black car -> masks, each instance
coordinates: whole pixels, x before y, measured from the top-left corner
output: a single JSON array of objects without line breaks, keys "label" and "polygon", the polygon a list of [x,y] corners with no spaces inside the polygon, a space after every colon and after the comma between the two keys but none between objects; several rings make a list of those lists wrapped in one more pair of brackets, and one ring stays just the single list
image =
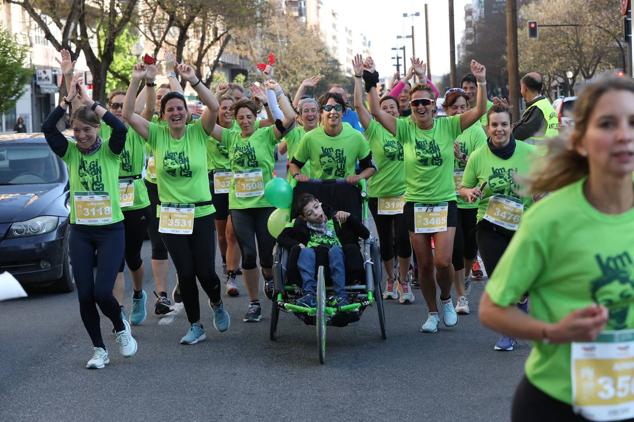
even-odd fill
[{"label": "black car", "polygon": [[66,166],[49,148],[42,134],[13,134],[0,136],[0,272],[8,271],[25,286],[49,285],[62,292],[70,292],[75,288],[71,272],[68,251],[69,209],[69,186]]}]

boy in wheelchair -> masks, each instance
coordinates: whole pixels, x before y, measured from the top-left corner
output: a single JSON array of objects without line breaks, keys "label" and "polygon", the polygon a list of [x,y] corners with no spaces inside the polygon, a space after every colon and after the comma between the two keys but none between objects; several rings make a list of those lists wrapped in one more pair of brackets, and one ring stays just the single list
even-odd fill
[{"label": "boy in wheelchair", "polygon": [[302,283],[303,296],[297,300],[295,304],[311,307],[316,307],[316,276],[318,256],[327,256],[328,265],[335,294],[331,306],[342,306],[348,304],[348,297],[345,289],[346,279],[346,274],[344,250],[346,245],[357,245],[359,238],[368,239],[370,232],[356,217],[345,211],[334,211],[327,207],[324,208],[319,200],[309,193],[301,193],[296,197],[293,207],[293,215],[297,216],[293,226],[285,228],[278,237],[277,241],[281,246],[290,250],[297,247],[301,248],[298,259],[297,265]]}]

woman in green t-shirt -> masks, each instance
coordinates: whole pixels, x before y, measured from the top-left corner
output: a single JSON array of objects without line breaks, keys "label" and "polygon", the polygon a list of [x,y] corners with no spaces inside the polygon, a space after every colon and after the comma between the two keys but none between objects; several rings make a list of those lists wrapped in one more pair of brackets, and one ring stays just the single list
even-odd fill
[{"label": "woman in green t-shirt", "polygon": [[[304,98],[299,101],[298,107],[299,115],[297,119],[297,125],[287,133],[282,141],[278,146],[278,150],[280,154],[288,153],[287,158],[287,179],[292,183],[294,182],[289,167],[299,146],[299,144],[304,135],[319,126],[319,102],[314,98]],[[310,164],[306,163],[301,169],[301,173],[305,175],[310,175]]]},{"label": "woman in green t-shirt", "polygon": [[[520,223],[523,213],[533,202],[530,196],[522,195],[518,177],[526,177],[534,149],[534,146],[521,142],[516,142],[512,135],[510,111],[506,106],[496,105],[488,111],[487,128],[489,137],[486,146],[479,149],[471,155],[464,171],[459,192],[462,198],[468,203],[477,203],[477,226],[476,235],[477,243],[487,274],[492,275],[500,258],[506,249]],[[507,336],[501,336],[493,349],[501,351],[513,351],[515,340]],[[517,307],[526,311],[527,299],[523,298]]]},{"label": "woman in green t-shirt", "polygon": [[[377,171],[369,180],[368,194],[369,198],[369,207],[376,225],[379,239],[381,256],[387,276],[386,288],[383,294],[384,299],[399,299],[400,304],[413,303],[414,297],[408,277],[411,255],[411,246],[407,226],[404,221],[403,212],[405,185],[405,177],[403,145],[374,119],[363,102],[363,58],[358,54],[353,61],[354,81],[354,106],[364,130],[364,136],[368,140]],[[398,99],[391,96],[384,96],[379,102],[381,109],[397,118],[400,116]],[[398,257],[398,278],[394,273],[394,257]]]},{"label": "woman in green t-shirt", "polygon": [[[436,282],[440,288],[442,318],[446,327],[456,326],[458,319],[451,297],[453,277],[452,255],[457,215],[455,185],[453,177],[454,161],[454,142],[457,137],[479,119],[486,109],[486,71],[484,66],[472,59],[471,64],[472,73],[478,78],[477,106],[460,115],[435,119],[434,115],[436,103],[432,88],[426,85],[417,85],[410,92],[411,114],[408,118],[398,119],[380,109],[377,101],[370,100],[371,110],[378,122],[403,143],[406,184],[404,214],[418,265],[418,278],[429,312],[421,327],[422,332],[437,333],[440,320],[436,296]],[[378,75],[370,59],[364,73],[367,91],[376,90]],[[432,252],[432,238],[436,249]]]},{"label": "woman in green t-shirt", "polygon": [[215,97],[196,75],[193,68],[184,64],[178,65],[177,70],[183,79],[189,82],[206,107],[200,119],[191,124],[187,124],[189,115],[185,98],[180,93],[170,92],[162,97],[160,113],[168,125],[150,122],[134,112],[135,95],[146,72],[144,64],[137,64],[134,68],[130,85],[126,95],[123,111],[124,117],[153,150],[155,159],[159,198],[161,202],[159,230],[176,268],[181,296],[191,327],[181,340],[181,344],[195,344],[206,338],[200,319],[197,279],[209,297],[214,314],[213,322],[216,329],[221,332],[227,331],[230,324],[229,314],[225,311],[220,292],[220,281],[215,271],[215,230],[213,216],[214,210],[208,184],[206,144],[211,141],[210,134],[214,126],[219,107]]},{"label": "woman in green t-shirt", "polygon": [[213,127],[212,137],[219,142],[219,146],[228,150],[230,169],[233,174],[230,185],[229,196],[229,207],[234,229],[242,256],[243,276],[250,302],[247,312],[243,319],[244,322],[257,322],[261,320],[261,308],[259,300],[259,274],[257,270],[258,253],[265,284],[265,292],[269,292],[273,278],[272,267],[273,261],[272,254],[275,241],[267,229],[267,221],[274,209],[264,196],[264,188],[267,182],[272,179],[275,162],[275,147],[281,138],[294,123],[296,116],[281,87],[275,81],[266,81],[267,88],[273,90],[279,102],[284,119],[276,121],[274,126],[256,129],[257,106],[253,100],[242,100],[235,103],[233,107],[235,119],[240,127],[240,132],[218,126]]},{"label": "woman in green t-shirt", "polygon": [[[465,268],[470,269],[477,255],[477,248],[475,231],[478,202],[470,203],[463,200],[457,194],[457,220],[452,257],[452,261],[454,268],[454,287],[458,296],[456,304],[456,313],[461,314],[470,314],[469,306],[465,291]],[[478,121],[462,132],[456,139],[454,143],[454,180],[456,184],[456,191],[459,187],[469,156],[477,149],[486,144],[487,136]],[[448,116],[460,115],[468,109],[468,95],[460,88],[451,88],[445,94],[443,107]]]},{"label": "woman in green t-shirt", "polygon": [[[525,376],[516,391],[512,412],[513,422],[545,420],[632,420],[634,413],[632,401],[632,335],[634,327],[634,192],[632,177],[634,170],[634,83],[630,78],[612,76],[588,85],[577,98],[574,112],[575,126],[566,138],[557,138],[549,142],[547,156],[536,163],[529,178],[530,192],[535,195],[551,192],[529,210],[486,287],[480,306],[480,318],[483,324],[507,335],[532,340],[534,344],[525,366]],[[513,305],[528,292],[530,296],[530,315],[521,312]]]}]

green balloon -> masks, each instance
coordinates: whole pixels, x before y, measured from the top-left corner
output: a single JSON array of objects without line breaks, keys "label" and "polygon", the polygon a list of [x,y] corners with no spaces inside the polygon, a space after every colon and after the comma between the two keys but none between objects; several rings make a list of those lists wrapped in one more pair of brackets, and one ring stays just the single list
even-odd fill
[{"label": "green balloon", "polygon": [[290,208],[292,203],[293,194],[293,190],[292,188],[286,179],[275,177],[268,182],[265,187],[264,194],[265,198],[269,201],[270,204],[277,208]]},{"label": "green balloon", "polygon": [[271,235],[276,239],[282,231],[290,220],[290,209],[284,208],[279,208],[274,210],[269,217],[267,224],[267,227]]}]

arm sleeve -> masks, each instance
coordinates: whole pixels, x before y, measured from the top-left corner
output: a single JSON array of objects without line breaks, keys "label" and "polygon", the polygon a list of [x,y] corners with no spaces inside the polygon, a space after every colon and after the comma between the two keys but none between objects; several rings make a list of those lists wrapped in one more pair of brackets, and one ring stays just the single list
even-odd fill
[{"label": "arm sleeve", "polygon": [[58,121],[65,115],[65,111],[61,106],[57,106],[42,125],[42,131],[48,144],[53,152],[60,157],[64,157],[68,147],[68,141],[64,135],[60,132],[56,126]]},{"label": "arm sleeve", "polygon": [[540,130],[545,122],[543,114],[538,107],[532,107],[522,118],[513,130],[513,136],[519,140],[525,140],[534,136],[539,135]]},{"label": "arm sleeve", "polygon": [[429,79],[427,79],[426,82],[426,84],[430,86],[436,97],[437,98],[441,97],[440,96],[440,93],[438,89],[434,83]]},{"label": "arm sleeve", "polygon": [[266,94],[268,105],[272,115],[275,120],[284,120],[284,115],[278,104],[277,97],[274,91],[270,89],[266,89]]},{"label": "arm sleeve", "polygon": [[405,83],[401,80],[390,90],[389,95],[393,97],[398,98],[400,94],[404,88],[405,87]]},{"label": "arm sleeve", "polygon": [[110,149],[114,154],[118,155],[122,152],[125,145],[126,137],[127,133],[127,129],[123,123],[116,117],[108,111],[103,115],[103,120],[106,124],[112,128],[112,132],[108,143]]},{"label": "arm sleeve", "polygon": [[359,160],[359,167],[363,170],[364,170],[368,168],[376,168],[372,160],[372,157],[371,153],[367,153],[369,154],[364,158]]}]

